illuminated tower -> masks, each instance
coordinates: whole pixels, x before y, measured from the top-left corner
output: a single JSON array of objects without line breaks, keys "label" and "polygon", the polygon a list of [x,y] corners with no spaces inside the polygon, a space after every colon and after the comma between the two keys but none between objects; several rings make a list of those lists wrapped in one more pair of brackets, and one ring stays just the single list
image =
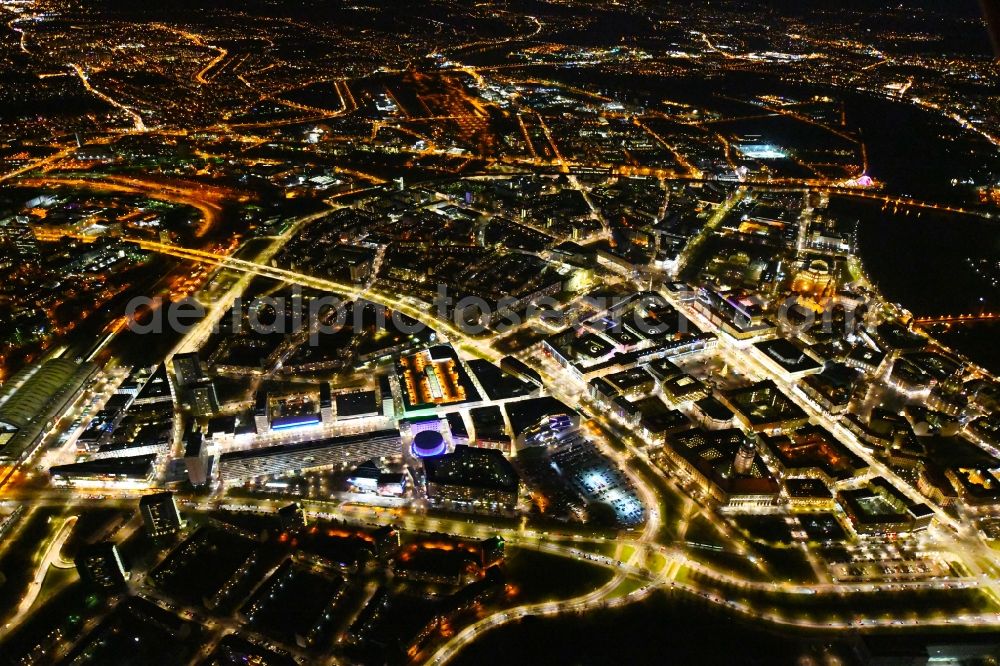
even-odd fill
[{"label": "illuminated tower", "polygon": [[254,419],[255,423],[255,427],[258,434],[265,434],[270,428],[269,401],[268,393],[262,389],[257,392],[255,398]]},{"label": "illuminated tower", "polygon": [[746,438],[737,451],[733,468],[736,474],[745,475],[750,473],[756,454],[756,450],[752,442]]},{"label": "illuminated tower", "polygon": [[334,421],[333,399],[329,382],[322,382],[320,385],[320,408],[321,420],[324,425],[331,425]]}]

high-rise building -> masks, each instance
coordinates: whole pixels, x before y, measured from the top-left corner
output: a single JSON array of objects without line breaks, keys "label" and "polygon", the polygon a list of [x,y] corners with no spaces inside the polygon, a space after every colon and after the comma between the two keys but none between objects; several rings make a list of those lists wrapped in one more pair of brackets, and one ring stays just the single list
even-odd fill
[{"label": "high-rise building", "polygon": [[204,378],[201,366],[201,362],[197,353],[186,353],[184,354],[176,354],[172,359],[174,373],[178,387],[182,389],[198,383]]},{"label": "high-rise building", "polygon": [[330,385],[327,381],[320,384],[320,406],[321,420],[324,425],[328,425],[334,422],[334,406]]},{"label": "high-rise building", "polygon": [[269,397],[267,392],[263,390],[259,390],[256,395],[255,399],[254,418],[256,430],[258,434],[266,433],[270,427],[269,402]]},{"label": "high-rise building", "polygon": [[189,392],[191,408],[194,415],[198,417],[209,417],[215,414],[219,409],[219,403],[215,386],[211,381],[207,381],[192,387]]},{"label": "high-rise building", "polygon": [[390,419],[395,418],[395,405],[391,387],[391,380],[389,375],[382,375],[379,379],[379,391],[382,403],[382,415]]},{"label": "high-rise building", "polygon": [[207,450],[202,433],[190,429],[185,438],[185,446],[184,461],[190,483],[195,486],[200,486],[206,484],[208,480],[209,464],[209,458],[207,454]]},{"label": "high-rise building", "polygon": [[80,578],[88,585],[106,590],[120,590],[125,587],[130,575],[123,564],[115,544],[107,542],[83,546],[76,558],[75,562]]},{"label": "high-rise building", "polygon": [[184,524],[182,520],[172,493],[168,492],[163,492],[143,496],[140,502],[140,508],[147,531],[151,537],[159,537],[175,533],[181,529]]}]

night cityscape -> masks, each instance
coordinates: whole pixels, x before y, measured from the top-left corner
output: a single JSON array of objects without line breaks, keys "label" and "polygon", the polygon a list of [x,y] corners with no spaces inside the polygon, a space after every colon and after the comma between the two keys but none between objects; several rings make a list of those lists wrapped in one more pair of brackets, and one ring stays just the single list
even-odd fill
[{"label": "night cityscape", "polygon": [[1000,39],[1000,7],[987,0],[904,0],[892,4],[811,0],[422,0],[263,0],[144,3],[115,0],[0,0],[0,665],[201,666],[579,664],[1000,665]]}]

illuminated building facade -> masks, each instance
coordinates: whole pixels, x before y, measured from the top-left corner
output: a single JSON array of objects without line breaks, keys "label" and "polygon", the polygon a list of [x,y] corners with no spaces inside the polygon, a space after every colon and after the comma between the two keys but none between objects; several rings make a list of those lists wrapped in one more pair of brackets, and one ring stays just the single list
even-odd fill
[{"label": "illuminated building facade", "polygon": [[91,586],[106,591],[113,592],[120,591],[126,587],[130,575],[123,563],[115,544],[108,542],[84,545],[75,559],[76,567],[82,581]]},{"label": "illuminated building facade", "polygon": [[516,507],[521,485],[518,475],[501,451],[459,445],[453,453],[425,459],[426,489],[428,498],[436,502],[446,502],[487,507],[495,506],[510,510]]},{"label": "illuminated building facade", "polygon": [[143,496],[140,502],[140,511],[148,534],[155,538],[172,534],[180,530],[184,526],[172,492],[162,492]]}]

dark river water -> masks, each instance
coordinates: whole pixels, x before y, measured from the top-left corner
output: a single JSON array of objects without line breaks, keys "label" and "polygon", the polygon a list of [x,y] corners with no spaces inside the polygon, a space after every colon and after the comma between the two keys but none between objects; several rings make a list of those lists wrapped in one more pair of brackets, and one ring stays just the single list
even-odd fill
[{"label": "dark river water", "polygon": [[[916,315],[971,314],[1000,311],[1000,291],[973,267],[989,264],[995,267],[1000,259],[1000,221],[926,213],[921,216],[894,214],[868,202],[840,199],[830,203],[835,213],[860,220],[859,233],[860,254],[871,278],[887,298],[901,304]],[[932,330],[936,337],[990,370],[1000,373],[1000,327],[995,323]]]}]

